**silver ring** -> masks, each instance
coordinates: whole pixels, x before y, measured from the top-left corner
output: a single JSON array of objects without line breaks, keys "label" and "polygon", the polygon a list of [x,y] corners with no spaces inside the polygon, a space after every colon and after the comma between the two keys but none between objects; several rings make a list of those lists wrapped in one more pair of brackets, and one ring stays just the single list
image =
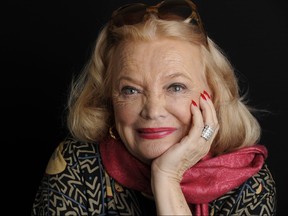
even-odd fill
[{"label": "silver ring", "polygon": [[205,127],[203,129],[201,136],[202,137],[207,141],[211,138],[214,132],[214,130],[209,125],[205,125]]}]

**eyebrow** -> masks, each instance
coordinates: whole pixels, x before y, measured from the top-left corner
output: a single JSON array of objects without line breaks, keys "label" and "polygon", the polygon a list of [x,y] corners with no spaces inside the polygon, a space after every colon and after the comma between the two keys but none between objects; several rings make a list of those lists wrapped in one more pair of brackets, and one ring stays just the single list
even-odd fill
[{"label": "eyebrow", "polygon": [[[117,87],[118,86],[119,86],[122,80],[123,81],[128,81],[138,85],[142,85],[142,81],[144,80],[140,79],[136,79],[138,78],[137,76],[135,80],[135,78],[130,76],[125,75],[123,76],[122,76],[118,79],[117,79],[115,83]],[[166,79],[167,80],[171,79],[178,78],[178,77],[183,78],[192,82],[194,81],[190,77],[185,74],[178,72],[170,74],[169,74],[165,76],[162,80],[164,80],[164,83]]]},{"label": "eyebrow", "polygon": [[185,74],[178,72],[170,74],[166,77],[171,78],[183,77],[187,79],[192,79]]},{"label": "eyebrow", "polygon": [[137,80],[129,76],[128,76],[124,75],[126,76],[121,76],[120,78],[115,81],[116,86],[119,86],[122,80],[123,81],[129,81],[133,83],[135,83],[139,85],[140,85],[141,80],[139,79]]},{"label": "eyebrow", "polygon": [[126,80],[135,82],[136,80],[133,78],[129,76],[122,76],[117,80],[118,84],[121,80]]},{"label": "eyebrow", "polygon": [[[163,78],[172,78],[183,77],[187,79],[189,79],[191,78],[186,75],[182,73],[177,72],[177,73],[168,74],[168,75]],[[120,82],[121,80],[136,81],[135,79],[129,76],[122,76],[116,81]]]}]

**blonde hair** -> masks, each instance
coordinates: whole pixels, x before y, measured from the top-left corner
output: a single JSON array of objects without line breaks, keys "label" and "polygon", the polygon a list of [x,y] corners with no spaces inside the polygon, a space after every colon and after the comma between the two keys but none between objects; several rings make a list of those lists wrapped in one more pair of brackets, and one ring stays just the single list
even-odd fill
[{"label": "blonde hair", "polygon": [[212,144],[211,151],[214,155],[217,155],[234,150],[241,147],[253,145],[259,140],[261,131],[259,123],[252,114],[252,110],[245,101],[245,97],[239,94],[238,80],[230,63],[221,50],[211,39],[201,32],[193,25],[178,21],[169,21],[159,20],[152,16],[151,18],[139,24],[112,28],[108,24],[103,28],[98,37],[95,48],[90,60],[80,75],[77,80],[73,81],[68,104],[68,127],[72,135],[78,139],[84,141],[100,141],[107,136],[109,127],[113,125],[113,109],[111,103],[111,84],[113,78],[110,73],[114,63],[110,61],[114,51],[119,45],[132,40],[152,40],[158,37],[168,37],[180,40],[185,40],[200,46],[201,51],[206,70],[207,83],[211,90],[213,102],[215,106],[220,127],[219,131]]}]

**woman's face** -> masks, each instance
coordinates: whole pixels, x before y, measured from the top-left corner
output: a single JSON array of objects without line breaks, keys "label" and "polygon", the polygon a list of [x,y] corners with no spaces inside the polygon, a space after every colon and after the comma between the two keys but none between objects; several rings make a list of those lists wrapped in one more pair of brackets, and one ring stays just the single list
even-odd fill
[{"label": "woman's face", "polygon": [[188,42],[177,40],[160,38],[152,41],[130,42],[118,47],[112,58],[113,66],[113,89],[112,94],[116,128],[121,138],[129,152],[145,163],[149,163],[154,159],[158,157],[173,145],[179,142],[188,132],[191,126],[191,115],[190,106],[192,100],[199,102],[200,92],[208,88],[207,87],[204,75],[204,67],[201,60],[199,47]]}]

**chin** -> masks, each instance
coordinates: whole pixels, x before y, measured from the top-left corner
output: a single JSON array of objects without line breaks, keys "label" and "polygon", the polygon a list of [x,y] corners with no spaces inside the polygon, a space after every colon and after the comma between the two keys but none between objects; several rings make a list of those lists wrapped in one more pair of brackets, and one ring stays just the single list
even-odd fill
[{"label": "chin", "polygon": [[140,156],[141,154],[140,160],[144,162],[147,161],[145,162],[149,161],[150,162],[159,157],[167,151],[173,144],[167,145],[167,143],[164,144],[166,145],[162,145],[159,143],[155,145],[145,146],[144,149],[140,149]]}]

